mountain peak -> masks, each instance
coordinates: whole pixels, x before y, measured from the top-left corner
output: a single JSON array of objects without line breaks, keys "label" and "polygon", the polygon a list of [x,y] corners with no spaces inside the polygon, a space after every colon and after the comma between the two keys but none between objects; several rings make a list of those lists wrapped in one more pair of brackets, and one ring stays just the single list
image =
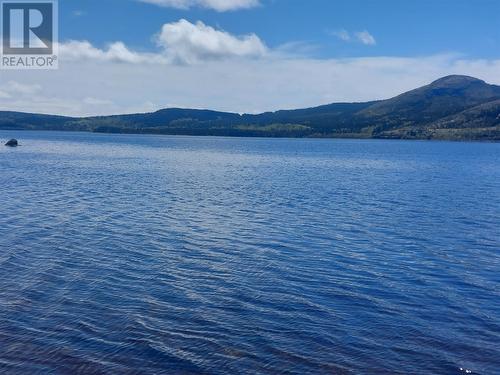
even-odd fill
[{"label": "mountain peak", "polygon": [[486,84],[485,82],[479,79],[473,77],[462,75],[450,75],[439,79],[431,83],[430,86],[436,88],[456,87],[459,86],[467,86],[474,83],[479,84]]}]

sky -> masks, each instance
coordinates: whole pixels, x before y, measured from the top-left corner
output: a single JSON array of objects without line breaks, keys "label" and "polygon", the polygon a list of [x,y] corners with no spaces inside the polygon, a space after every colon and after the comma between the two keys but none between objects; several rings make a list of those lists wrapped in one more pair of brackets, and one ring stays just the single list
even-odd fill
[{"label": "sky", "polygon": [[204,108],[243,113],[251,113],[314,106],[333,102],[360,101],[389,98],[449,74],[466,74],[500,85],[500,1],[493,0],[59,0],[59,69],[54,71],[0,71],[0,110],[8,110],[81,116],[154,111],[166,107]]}]

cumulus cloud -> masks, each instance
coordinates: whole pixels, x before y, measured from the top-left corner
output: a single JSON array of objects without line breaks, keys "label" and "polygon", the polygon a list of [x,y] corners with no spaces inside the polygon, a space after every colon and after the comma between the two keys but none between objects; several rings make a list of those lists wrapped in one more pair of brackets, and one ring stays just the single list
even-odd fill
[{"label": "cumulus cloud", "polygon": [[209,60],[221,60],[234,57],[239,57],[252,58],[263,57],[267,52],[267,48],[258,36],[254,34],[239,36],[235,36],[227,32],[206,25],[200,21],[195,24],[183,19],[174,23],[165,24],[157,37],[158,44],[165,49],[165,54],[175,61],[189,64]]},{"label": "cumulus cloud", "polygon": [[177,22],[165,24],[155,38],[160,51],[153,53],[144,53],[131,50],[122,42],[111,43],[105,49],[97,48],[87,41],[69,41],[59,45],[60,57],[65,60],[81,60],[110,61],[135,64],[181,64],[188,65],[205,61],[220,60],[235,58],[258,58],[266,56],[268,49],[258,36],[254,34],[235,36],[223,30],[216,29],[199,21],[194,24],[186,20],[182,19]]},{"label": "cumulus cloud", "polygon": [[354,41],[359,42],[365,45],[369,45],[371,46],[376,45],[376,40],[374,36],[365,30],[352,33],[344,29],[330,32],[330,34],[345,42],[352,42]]},{"label": "cumulus cloud", "polygon": [[188,9],[192,7],[201,7],[215,10],[219,12],[231,11],[241,9],[248,9],[259,5],[259,0],[140,0],[140,1],[166,7],[181,9]]},{"label": "cumulus cloud", "polygon": [[117,42],[110,44],[106,49],[100,49],[93,46],[89,41],[67,41],[69,42],[59,44],[59,52],[62,58],[68,60],[86,60],[109,61],[128,63],[159,63],[166,62],[166,58],[157,54],[138,53],[130,50],[123,42]]}]

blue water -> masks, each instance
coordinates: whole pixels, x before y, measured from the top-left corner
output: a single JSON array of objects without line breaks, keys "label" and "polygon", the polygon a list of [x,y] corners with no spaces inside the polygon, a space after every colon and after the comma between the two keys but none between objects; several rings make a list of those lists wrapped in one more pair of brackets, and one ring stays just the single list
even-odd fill
[{"label": "blue water", "polygon": [[391,141],[336,140],[242,139],[1,131],[0,140],[17,137],[23,146],[13,149],[0,146],[0,372],[11,374],[307,374],[466,374],[500,374],[500,144]]}]

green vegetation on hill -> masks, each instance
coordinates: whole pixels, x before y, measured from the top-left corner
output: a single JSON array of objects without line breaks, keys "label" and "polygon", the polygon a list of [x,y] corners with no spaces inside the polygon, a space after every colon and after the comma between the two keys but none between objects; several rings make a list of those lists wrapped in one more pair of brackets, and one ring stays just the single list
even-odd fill
[{"label": "green vegetation on hill", "polygon": [[119,133],[236,136],[263,137],[337,137],[415,139],[484,140],[500,140],[500,86],[490,85],[480,80],[465,76],[447,76],[428,85],[387,100],[363,103],[336,103],[312,108],[271,112],[254,115],[191,109],[165,109],[152,113],[79,118],[11,112],[0,112],[0,129],[62,130]]}]

